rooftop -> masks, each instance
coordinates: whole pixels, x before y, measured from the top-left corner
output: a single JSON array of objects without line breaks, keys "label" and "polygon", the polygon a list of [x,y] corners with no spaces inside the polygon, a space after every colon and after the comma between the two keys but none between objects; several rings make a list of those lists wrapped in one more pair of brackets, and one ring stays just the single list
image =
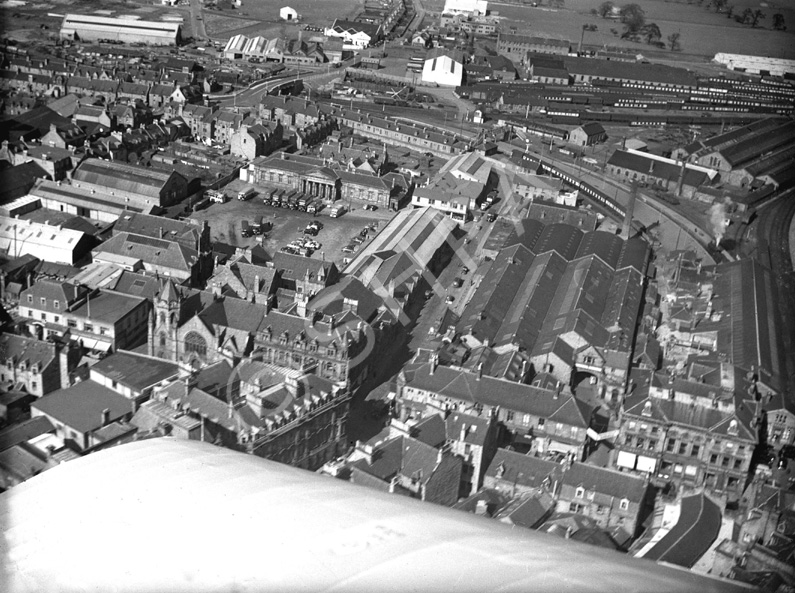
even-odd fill
[{"label": "rooftop", "polygon": [[118,351],[104,358],[91,367],[91,372],[96,372],[116,382],[131,388],[135,391],[140,392],[162,381],[176,376],[179,372],[179,365],[167,361],[123,351]]},{"label": "rooftop", "polygon": [[109,410],[109,421],[113,422],[133,412],[130,400],[119,394],[92,381],[83,381],[71,387],[55,391],[39,399],[31,405],[31,410],[37,410],[51,417],[68,427],[83,433],[90,432],[103,427],[103,410]]}]

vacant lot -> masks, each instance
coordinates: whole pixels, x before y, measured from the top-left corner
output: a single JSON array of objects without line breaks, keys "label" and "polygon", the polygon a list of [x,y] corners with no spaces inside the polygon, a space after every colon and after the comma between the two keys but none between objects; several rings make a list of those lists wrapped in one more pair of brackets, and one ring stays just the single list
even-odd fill
[{"label": "vacant lot", "polygon": [[[241,220],[247,220],[250,224],[264,216],[273,226],[261,244],[271,254],[303,235],[302,231],[310,221],[317,220],[323,223],[324,227],[316,237],[309,237],[323,246],[311,257],[333,261],[342,269],[343,259],[352,255],[342,253],[342,248],[367,225],[377,221],[380,229],[393,215],[382,208],[374,212],[356,209],[336,219],[330,218],[328,208],[315,217],[311,214],[263,205],[262,196],[258,195],[248,201],[231,200],[224,204],[214,204],[202,211],[196,213],[191,217],[199,221],[208,220],[213,240],[244,247],[259,243],[259,237],[242,238],[241,233]],[[233,188],[243,184],[236,183],[225,188],[228,195],[236,192]]]},{"label": "vacant lot", "polygon": [[[695,4],[649,0],[636,2],[645,10],[647,22],[654,22],[660,27],[663,42],[671,33],[680,33],[681,52],[667,52],[672,56],[687,54],[711,57],[720,52],[739,53],[787,58],[795,58],[795,11],[788,8],[762,7],[767,16],[757,28],[738,24],[724,13],[718,13]],[[502,28],[516,27],[516,31],[569,40],[575,45],[579,42],[583,24],[596,24],[598,31],[585,33],[585,45],[605,45],[631,48],[641,53],[649,53],[654,49],[646,44],[626,41],[619,39],[623,28],[620,22],[592,16],[589,12],[601,4],[601,0],[567,0],[565,9],[559,10],[496,3],[490,2],[491,10],[499,12]],[[789,31],[772,31],[772,15],[781,12],[789,26]],[[754,9],[761,6],[750,1],[736,3],[735,10],[743,11],[746,5]]]}]

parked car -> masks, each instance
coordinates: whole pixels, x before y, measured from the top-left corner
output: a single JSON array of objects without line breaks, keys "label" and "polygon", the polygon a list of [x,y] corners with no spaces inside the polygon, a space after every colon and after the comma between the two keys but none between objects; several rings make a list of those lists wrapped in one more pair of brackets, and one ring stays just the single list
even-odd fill
[{"label": "parked car", "polygon": [[368,204],[369,205],[365,205],[364,208],[366,210],[372,211],[376,211],[377,210],[377,206]]},{"label": "parked car", "polygon": [[303,233],[308,235],[317,236],[319,232],[319,231],[316,227],[308,226],[303,230]]},{"label": "parked car", "polygon": [[448,295],[445,300],[445,303],[450,304],[454,302],[455,301],[455,297],[451,295]]},{"label": "parked car", "polygon": [[491,212],[487,217],[487,221],[489,222],[493,222],[495,221],[497,217],[495,213]]},{"label": "parked car", "polygon": [[241,220],[241,235],[244,237],[250,237],[254,235],[253,228],[249,224],[248,220]]},{"label": "parked car", "polygon": [[453,282],[453,287],[458,288],[459,288],[463,285],[463,281],[460,277],[456,277]]}]

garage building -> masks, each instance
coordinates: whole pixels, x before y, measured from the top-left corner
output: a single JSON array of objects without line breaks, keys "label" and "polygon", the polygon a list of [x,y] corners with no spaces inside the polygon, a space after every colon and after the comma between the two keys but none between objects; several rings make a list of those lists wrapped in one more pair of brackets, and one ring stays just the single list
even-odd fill
[{"label": "garage building", "polygon": [[115,18],[73,14],[67,14],[64,18],[60,35],[61,40],[94,42],[102,40],[111,40],[126,43],[144,43],[148,45],[176,45],[180,40],[181,25],[177,23],[148,21],[126,18]]}]

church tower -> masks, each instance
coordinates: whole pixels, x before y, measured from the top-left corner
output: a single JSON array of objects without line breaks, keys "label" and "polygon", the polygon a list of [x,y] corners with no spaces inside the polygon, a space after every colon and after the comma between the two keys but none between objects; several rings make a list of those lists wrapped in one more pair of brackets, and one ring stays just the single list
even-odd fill
[{"label": "church tower", "polygon": [[161,359],[178,362],[178,331],[183,297],[173,280],[169,279],[164,285],[159,294],[155,295],[153,317],[150,323],[150,354]]}]

